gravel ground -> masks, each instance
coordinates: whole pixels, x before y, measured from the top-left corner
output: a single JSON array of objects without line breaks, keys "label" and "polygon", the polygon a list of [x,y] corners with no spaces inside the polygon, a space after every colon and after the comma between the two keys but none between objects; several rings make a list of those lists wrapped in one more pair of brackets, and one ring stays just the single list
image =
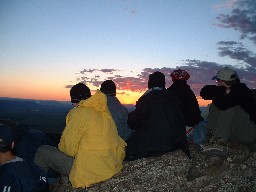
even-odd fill
[{"label": "gravel ground", "polygon": [[86,189],[75,189],[70,186],[57,185],[51,186],[51,191],[54,192],[97,192],[101,191],[108,192],[117,192],[122,191],[129,192],[150,191],[154,192],[158,191],[183,192],[197,192],[201,191],[218,192],[256,192],[256,153],[251,153],[247,147],[242,145],[236,145],[230,148],[229,149],[229,154],[224,157],[212,157],[201,154],[197,148],[192,143],[190,146],[192,156],[192,160],[189,160],[185,154],[180,150],[163,155],[160,157],[145,158],[129,162],[124,162],[124,167],[121,172],[110,179],[104,182],[96,184]]}]

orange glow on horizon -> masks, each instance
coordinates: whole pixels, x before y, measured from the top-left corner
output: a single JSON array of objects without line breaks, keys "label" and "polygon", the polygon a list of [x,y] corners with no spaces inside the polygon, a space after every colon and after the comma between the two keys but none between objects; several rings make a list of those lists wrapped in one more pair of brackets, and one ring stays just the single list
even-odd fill
[{"label": "orange glow on horizon", "polygon": [[[122,104],[131,104],[135,105],[137,100],[142,96],[144,92],[139,92],[125,91],[125,94],[117,94],[117,98],[119,99]],[[205,107],[209,104],[213,102],[210,100],[205,100],[200,97],[197,97],[197,100],[200,107]]]},{"label": "orange glow on horizon", "polygon": [[205,107],[209,104],[212,103],[212,100],[205,100],[201,98],[197,98],[199,106],[201,107]]},{"label": "orange glow on horizon", "polygon": [[[47,100],[66,101],[70,101],[69,90],[70,89],[64,88],[65,87],[59,89],[53,88],[49,90],[49,87],[45,88],[41,87],[40,89],[33,89],[25,88],[21,91],[16,92],[15,90],[9,90],[2,94],[0,96],[1,97],[19,98],[24,99],[43,100]],[[130,104],[135,105],[137,100],[142,96],[144,92],[136,92],[124,90],[118,90],[116,95],[119,100],[122,104]],[[197,98],[200,107],[204,107],[211,103],[213,101],[209,100],[203,100],[202,98],[198,97]],[[95,90],[91,90],[91,94],[93,95],[96,91]]]},{"label": "orange glow on horizon", "polygon": [[143,93],[141,92],[123,91],[125,92],[122,92],[122,94],[117,94],[117,97],[122,104],[131,104],[135,105],[137,100],[141,97]]}]

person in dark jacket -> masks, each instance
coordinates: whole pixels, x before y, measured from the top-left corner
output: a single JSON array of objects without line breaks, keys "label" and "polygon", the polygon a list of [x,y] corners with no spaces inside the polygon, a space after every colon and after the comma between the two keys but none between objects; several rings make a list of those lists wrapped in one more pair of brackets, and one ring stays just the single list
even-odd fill
[{"label": "person in dark jacket", "polygon": [[45,192],[49,191],[48,186],[48,179],[46,173],[40,168],[31,161],[24,160],[19,157],[14,155],[12,151],[14,146],[14,134],[11,128],[6,125],[0,124],[0,191],[7,192],[30,192],[34,191],[41,192]]},{"label": "person in dark jacket", "polygon": [[158,71],[149,75],[148,90],[141,96],[137,102],[135,111],[129,113],[128,122],[129,127],[135,131],[133,132],[127,141],[126,160],[133,160],[146,157],[162,155],[164,153],[181,149],[185,152],[188,157],[191,158],[186,137],[186,128],[180,101],[172,91],[167,92],[165,88],[165,75]]},{"label": "person in dark jacket", "polygon": [[212,104],[210,108],[209,113],[207,127],[208,129],[213,130],[214,135],[223,139],[228,142],[235,142],[252,145],[256,140],[256,102],[253,96],[252,91],[243,83],[241,83],[236,71],[229,67],[223,67],[218,71],[217,75],[213,77],[213,80],[216,80],[218,85],[207,85],[202,88],[200,94],[203,99],[208,100],[212,100]]},{"label": "person in dark jacket", "polygon": [[186,126],[191,127],[192,127],[197,124],[201,121],[203,121],[203,117],[201,115],[201,111],[200,111],[198,102],[194,93],[190,88],[191,87],[187,84],[187,80],[191,77],[190,76],[187,71],[179,69],[173,71],[170,76],[172,77],[173,84],[166,90],[170,90],[174,92],[178,98],[182,101],[184,108],[184,115],[186,123]]},{"label": "person in dark jacket", "polygon": [[30,161],[33,161],[37,148],[42,145],[54,145],[54,143],[47,135],[44,131],[36,129],[30,128],[29,125],[22,123],[18,123],[14,121],[7,119],[0,119],[0,124],[2,124],[8,126],[12,129],[15,134],[15,145],[13,149],[13,153],[17,156]]},{"label": "person in dark jacket", "polygon": [[131,134],[132,130],[129,127],[127,123],[128,115],[128,111],[126,107],[122,105],[116,96],[116,87],[115,83],[111,80],[105,80],[101,85],[100,91],[104,93],[105,94],[107,98],[107,102],[108,108],[117,127],[117,129],[119,136],[123,138],[125,140],[127,140]]}]

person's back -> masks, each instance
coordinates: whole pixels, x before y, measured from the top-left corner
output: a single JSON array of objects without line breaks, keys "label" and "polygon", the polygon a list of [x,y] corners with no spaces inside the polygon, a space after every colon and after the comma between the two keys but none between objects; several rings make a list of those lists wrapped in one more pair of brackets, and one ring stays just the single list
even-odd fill
[{"label": "person's back", "polygon": [[74,188],[82,187],[83,188],[91,186],[93,184],[104,181],[110,178],[121,170],[123,166],[122,164],[125,154],[125,150],[126,142],[118,135],[115,123],[107,107],[107,99],[105,95],[98,90],[91,98],[90,90],[84,83],[78,83],[71,88],[70,92],[71,102],[75,107],[67,114],[66,121],[66,126],[62,134],[58,148],[47,146],[41,146],[37,151],[34,162],[46,171],[47,171],[51,168],[60,173],[62,179],[67,185],[69,180]]},{"label": "person's back", "polygon": [[107,102],[108,108],[117,127],[118,133],[124,140],[127,140],[129,137],[132,131],[128,126],[127,122],[128,118],[128,112],[127,108],[120,103],[116,96],[116,87],[115,83],[111,80],[106,80],[101,84],[101,88],[100,89],[107,97]]},{"label": "person's back", "polygon": [[60,142],[59,147],[60,150],[70,156],[75,157],[74,163],[69,176],[71,182],[73,187],[87,187],[95,183],[108,179],[117,173],[122,169],[122,162],[125,156],[124,147],[126,144],[119,136],[114,122],[107,108],[107,100],[105,95],[98,90],[90,99],[82,100],[77,107],[71,110],[67,117],[67,125],[63,132]]},{"label": "person's back", "polygon": [[[190,154],[186,138],[186,134],[185,123],[180,104],[180,102],[172,92],[167,92],[164,87],[165,83],[164,76],[161,72],[155,72],[149,78],[149,89],[137,102],[135,111],[130,113],[128,120],[129,125],[134,131],[130,137],[127,142],[127,149],[126,151],[127,155],[126,159],[131,160],[144,157],[155,156],[160,155],[166,152],[175,151],[173,150],[182,149],[190,158]],[[159,86],[158,83],[150,85],[151,81],[155,81],[160,82]],[[154,76],[159,76],[161,80],[159,81],[158,77],[155,78]]]},{"label": "person's back", "polygon": [[30,161],[24,160],[22,158],[15,156],[12,152],[14,145],[14,137],[13,137],[9,127],[5,125],[0,124],[0,191],[13,192],[11,191],[20,192],[33,192],[31,191],[45,192],[49,191],[48,188],[48,179],[46,173],[39,167]]},{"label": "person's back", "polygon": [[195,95],[188,84],[187,85],[187,80],[188,80],[190,76],[185,70],[177,69],[179,70],[174,70],[171,74],[172,79],[173,83],[167,90],[170,91],[170,90],[174,92],[178,98],[182,101],[184,113],[185,120],[186,122],[186,126],[192,127],[202,121],[203,119],[201,115],[201,111],[200,111],[198,102]]}]

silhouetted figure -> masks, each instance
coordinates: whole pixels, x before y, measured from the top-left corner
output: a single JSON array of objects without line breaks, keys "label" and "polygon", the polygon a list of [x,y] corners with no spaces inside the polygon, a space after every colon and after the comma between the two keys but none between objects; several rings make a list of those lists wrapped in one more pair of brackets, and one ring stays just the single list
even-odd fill
[{"label": "silhouetted figure", "polygon": [[184,114],[186,125],[187,126],[192,127],[197,124],[204,119],[201,115],[201,113],[198,102],[194,93],[190,88],[191,87],[187,84],[187,80],[191,77],[190,76],[187,71],[179,69],[178,70],[174,70],[171,74],[172,79],[173,83],[167,90],[169,91],[170,90],[174,92],[178,98],[182,101]]},{"label": "silhouetted figure", "polygon": [[208,129],[213,130],[214,135],[223,139],[228,142],[237,142],[250,145],[253,145],[256,140],[256,102],[254,98],[251,90],[243,83],[241,83],[236,71],[229,67],[223,67],[218,71],[217,75],[213,77],[213,80],[216,80],[218,85],[207,85],[202,88],[200,94],[204,100],[212,100],[212,104],[210,108],[209,113],[207,127]]},{"label": "silhouetted figure", "polygon": [[180,102],[173,92],[167,92],[165,88],[165,75],[158,71],[150,75],[149,74],[148,86],[148,90],[141,96],[137,102],[135,111],[129,113],[128,120],[129,127],[134,130],[134,131],[127,141],[126,160],[134,160],[139,158],[162,155],[164,153],[181,149],[185,152],[188,157],[191,158],[186,136],[186,129],[185,122],[180,104]]},{"label": "silhouetted figure", "polygon": [[128,111],[126,107],[122,105],[116,96],[116,87],[115,83],[111,80],[105,80],[101,85],[100,91],[104,93],[107,97],[107,102],[108,108],[117,127],[118,134],[125,140],[127,140],[129,137],[132,131],[129,127],[127,123],[128,117]]}]

